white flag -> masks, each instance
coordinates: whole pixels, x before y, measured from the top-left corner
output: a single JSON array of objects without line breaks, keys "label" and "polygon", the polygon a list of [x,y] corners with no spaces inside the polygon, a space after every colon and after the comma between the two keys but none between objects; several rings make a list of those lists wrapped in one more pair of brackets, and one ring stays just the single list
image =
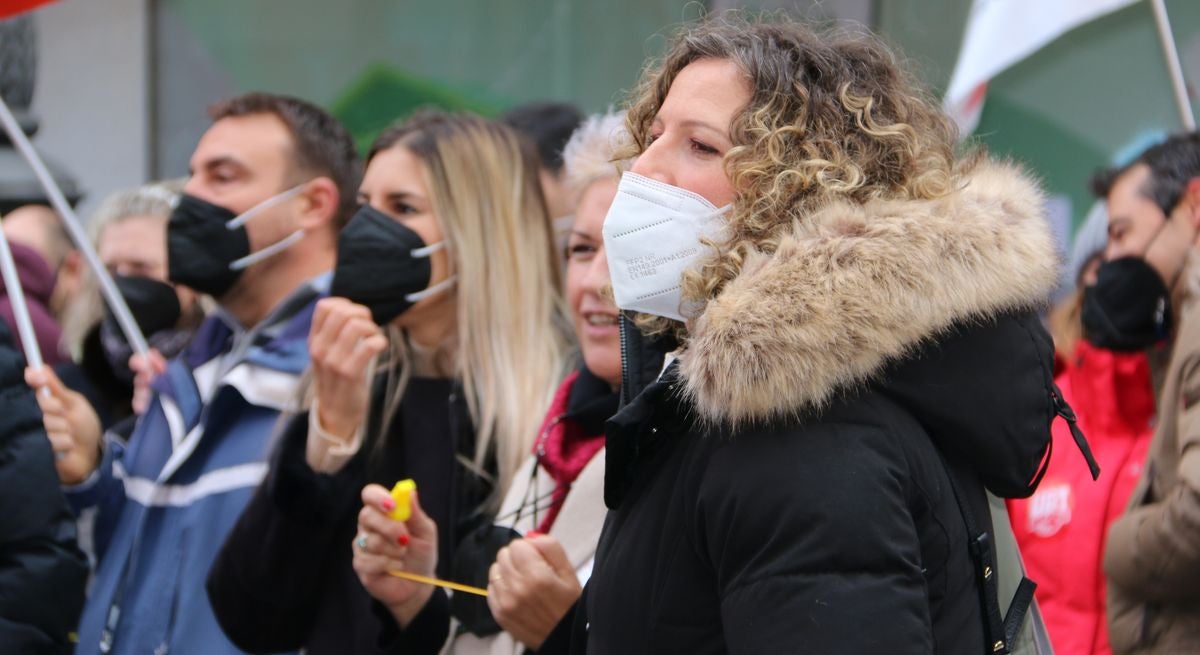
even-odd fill
[{"label": "white flag", "polygon": [[1132,4],[1137,0],[974,0],[957,62],[944,99],[944,108],[958,124],[963,136],[970,134],[978,124],[988,83],[997,74],[1032,54],[1066,32],[1084,23]]}]

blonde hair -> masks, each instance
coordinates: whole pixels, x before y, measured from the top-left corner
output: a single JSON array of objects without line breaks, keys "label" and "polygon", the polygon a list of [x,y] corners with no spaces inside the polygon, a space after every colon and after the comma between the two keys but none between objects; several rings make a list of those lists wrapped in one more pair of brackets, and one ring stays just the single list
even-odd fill
[{"label": "blonde hair", "polygon": [[629,160],[616,160],[616,154],[630,147],[628,132],[625,127],[625,114],[611,111],[607,113],[588,116],[571,136],[563,150],[564,169],[566,182],[574,195],[579,196],[593,183],[601,180],[617,178],[628,168]]},{"label": "blonde hair", "polygon": [[1056,354],[1068,362],[1073,359],[1077,344],[1083,337],[1082,311],[1085,288],[1084,277],[1089,267],[1103,257],[1103,250],[1097,250],[1086,257],[1078,268],[1075,283],[1076,288],[1071,294],[1062,299],[1050,309],[1047,318],[1048,327],[1053,339]]},{"label": "blonde hair", "polygon": [[[536,156],[508,126],[471,115],[423,112],[381,134],[368,155],[368,163],[379,151],[403,146],[422,161],[427,172],[431,197],[456,274],[457,331],[454,370],[462,385],[477,437],[473,468],[484,475],[488,458],[494,456],[498,472],[490,504],[497,506],[527,456],[568,362],[570,323],[558,285],[559,271],[545,204],[538,183]],[[405,387],[408,374],[403,362],[411,356],[411,347],[393,334],[393,383],[389,383],[384,432]]]},{"label": "blonde hair", "polygon": [[[115,191],[106,197],[87,223],[88,236],[93,246],[98,247],[103,232],[107,227],[132,217],[149,216],[161,217],[165,223],[168,219],[175,200],[182,191],[184,180],[176,179]],[[99,284],[90,269],[84,272],[78,294],[65,309],[62,327],[63,331],[63,341],[72,357],[77,360],[81,357],[83,342],[89,333],[104,316],[104,302],[99,290]]]},{"label": "blonde hair", "polygon": [[[707,58],[732,61],[744,75],[752,94],[749,103],[733,119],[729,129],[733,146],[725,156],[724,168],[737,194],[728,221],[728,241],[716,245],[716,253],[682,280],[684,303],[701,307],[739,274],[743,260],[752,251],[773,252],[780,238],[818,208],[837,200],[862,203],[872,199],[931,199],[949,194],[977,157],[959,162],[955,153],[957,130],[935,101],[921,90],[884,44],[870,34],[818,33],[793,21],[753,22],[730,13],[682,31],[661,62],[648,66],[634,92],[627,120],[632,146],[627,155],[637,156],[648,147],[651,126],[677,74],[690,63]],[[650,332],[670,331],[686,339],[684,325],[666,318],[641,316],[637,323]]]}]

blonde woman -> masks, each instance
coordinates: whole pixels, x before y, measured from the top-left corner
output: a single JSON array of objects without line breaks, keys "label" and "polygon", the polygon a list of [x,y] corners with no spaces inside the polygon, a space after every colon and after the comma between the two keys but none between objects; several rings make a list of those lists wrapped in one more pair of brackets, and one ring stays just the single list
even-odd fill
[{"label": "blonde woman", "polygon": [[[578,197],[578,208],[566,248],[566,290],[581,354],[580,366],[562,382],[537,432],[536,443],[508,490],[494,525],[484,526],[462,540],[455,559],[457,580],[488,589],[488,599],[456,593],[452,600],[455,618],[453,634],[441,651],[463,655],[475,653],[509,654],[546,648],[553,629],[575,604],[588,577],[605,513],[602,488],[605,475],[604,422],[616,411],[621,372],[617,311],[608,292],[609,281],[600,228],[614,197],[622,167],[614,158],[624,139],[623,115],[611,114],[590,118],[572,135],[564,151],[566,180],[572,196]],[[429,577],[438,563],[431,558],[406,556],[404,549],[381,545],[405,536],[424,544],[438,539],[441,526],[419,519],[406,525],[386,519],[386,490],[380,487],[365,490],[359,529],[372,547],[357,554],[353,563],[369,592],[388,606],[407,613],[401,651],[413,655],[436,653],[450,623],[444,594],[385,574],[389,570],[404,570]]]},{"label": "blonde woman", "polygon": [[[644,344],[633,329],[624,333],[624,408],[608,423],[605,499],[610,509],[576,625],[576,650],[598,653],[1004,653],[1020,620],[1019,602],[1005,623],[994,582],[1008,573],[996,562],[985,488],[1005,497],[1028,495],[1036,484],[1056,413],[1068,414],[1052,383],[1052,346],[1035,313],[1058,281],[1058,262],[1036,183],[1012,165],[956,157],[953,124],[907,75],[890,52],[870,35],[821,35],[789,21],[766,24],[714,19],[680,34],[660,65],[650,67],[628,114],[637,162],[623,177],[603,230],[615,299],[658,344]],[[670,353],[665,370],[647,359]]]},{"label": "blonde woman", "polygon": [[[443,531],[439,547],[419,541],[406,548],[439,562],[435,573],[452,579],[451,554],[457,540],[475,526],[488,523],[530,446],[564,368],[567,344],[563,303],[556,290],[557,268],[534,159],[508,127],[469,115],[423,113],[382,133],[370,151],[359,197],[365,205],[341,232],[331,297],[318,303],[309,340],[313,379],[310,408],[286,425],[272,470],[228,539],[209,576],[208,592],[218,620],[234,644],[249,651],[304,649],[307,653],[375,653],[405,622],[373,602],[350,566],[351,554],[384,547],[355,537],[361,490],[369,483],[388,486],[402,478],[415,478],[420,492],[413,518],[436,521]],[[390,546],[405,549],[406,538]]]}]

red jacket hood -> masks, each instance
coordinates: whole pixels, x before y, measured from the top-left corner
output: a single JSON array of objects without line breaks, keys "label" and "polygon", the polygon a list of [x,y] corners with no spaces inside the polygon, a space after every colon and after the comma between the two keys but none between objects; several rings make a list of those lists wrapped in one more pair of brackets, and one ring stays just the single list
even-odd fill
[{"label": "red jacket hood", "polygon": [[1074,390],[1073,405],[1077,414],[1087,418],[1086,422],[1108,434],[1136,436],[1144,432],[1155,416],[1155,407],[1149,362],[1145,352],[1123,353],[1099,348],[1080,339],[1070,364],[1064,372]]}]

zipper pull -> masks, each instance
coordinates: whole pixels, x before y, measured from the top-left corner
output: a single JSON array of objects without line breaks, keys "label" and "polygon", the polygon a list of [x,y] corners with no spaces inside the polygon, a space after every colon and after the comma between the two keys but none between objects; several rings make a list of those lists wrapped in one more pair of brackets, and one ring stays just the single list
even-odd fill
[{"label": "zipper pull", "polygon": [[1056,414],[1066,420],[1073,439],[1087,463],[1093,480],[1098,479],[1101,470],[1092,452],[1085,436],[1078,425],[1077,417],[1072,408],[1066,403],[1056,385],[1051,386],[1051,397],[1055,408]]}]

